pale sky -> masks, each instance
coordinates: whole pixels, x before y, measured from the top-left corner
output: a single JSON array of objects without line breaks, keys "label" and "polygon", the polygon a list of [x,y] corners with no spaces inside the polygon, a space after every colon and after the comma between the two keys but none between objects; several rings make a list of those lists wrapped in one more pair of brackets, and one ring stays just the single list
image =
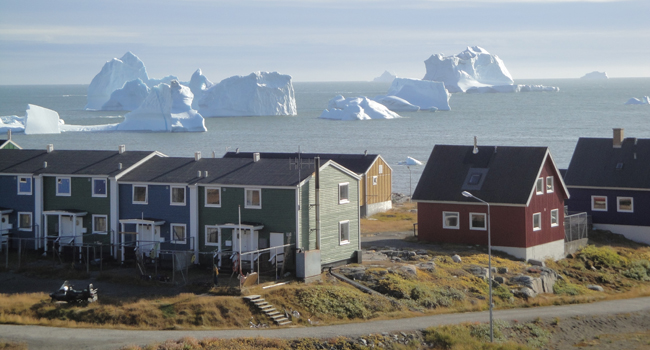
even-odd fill
[{"label": "pale sky", "polygon": [[234,75],[247,75],[254,71],[275,71],[292,76],[294,81],[369,81],[387,70],[401,77],[422,78],[425,73],[424,61],[433,54],[454,55],[471,46],[480,46],[501,58],[515,80],[535,78],[578,78],[591,71],[605,71],[611,77],[650,77],[650,0],[611,1],[519,0],[484,0],[466,1],[444,0],[242,0],[0,0],[0,85],[21,84],[88,84],[107,61],[130,50],[143,61],[151,78],[173,75],[186,82],[198,67],[213,83]]}]

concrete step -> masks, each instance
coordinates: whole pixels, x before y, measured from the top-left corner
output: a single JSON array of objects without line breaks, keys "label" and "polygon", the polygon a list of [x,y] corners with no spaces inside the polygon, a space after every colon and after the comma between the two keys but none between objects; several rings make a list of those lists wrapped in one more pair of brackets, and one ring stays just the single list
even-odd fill
[{"label": "concrete step", "polygon": [[277,315],[283,315],[274,308],[272,309],[268,309],[263,311],[265,312],[267,316],[271,317]]},{"label": "concrete step", "polygon": [[242,297],[247,300],[252,301],[260,298],[262,296],[258,295],[251,295],[247,296]]},{"label": "concrete step", "polygon": [[260,298],[253,300],[250,301],[256,304],[261,303],[267,302],[264,300],[266,299]]},{"label": "concrete step", "polygon": [[282,314],[276,314],[278,315],[268,316],[275,321],[279,319],[287,319],[285,318],[287,317]]},{"label": "concrete step", "polygon": [[262,311],[265,311],[263,310],[274,308],[272,305],[264,305],[266,306],[257,307]]},{"label": "concrete step", "polygon": [[285,321],[277,323],[280,327],[281,326],[287,325],[292,323],[292,321],[288,320],[286,321]]},{"label": "concrete step", "polygon": [[258,302],[253,303],[258,307],[262,307],[263,306],[270,305],[269,303],[264,301],[265,302],[256,303]]}]

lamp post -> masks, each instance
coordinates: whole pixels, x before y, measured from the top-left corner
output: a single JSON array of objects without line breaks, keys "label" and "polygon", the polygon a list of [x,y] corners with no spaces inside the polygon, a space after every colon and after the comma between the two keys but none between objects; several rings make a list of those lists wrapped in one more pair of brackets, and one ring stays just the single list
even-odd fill
[{"label": "lamp post", "polygon": [[490,334],[490,342],[493,342],[493,304],[492,281],[491,254],[491,242],[490,225],[490,204],[487,202],[473,195],[467,191],[463,191],[462,194],[465,197],[472,198],[483,203],[487,205],[487,220],[488,242],[488,273],[489,295],[489,312]]},{"label": "lamp post", "polygon": [[411,199],[411,194],[412,192],[411,188],[412,188],[411,184],[412,182],[411,171],[410,166],[407,166],[407,168],[409,171],[409,201],[413,201]]}]

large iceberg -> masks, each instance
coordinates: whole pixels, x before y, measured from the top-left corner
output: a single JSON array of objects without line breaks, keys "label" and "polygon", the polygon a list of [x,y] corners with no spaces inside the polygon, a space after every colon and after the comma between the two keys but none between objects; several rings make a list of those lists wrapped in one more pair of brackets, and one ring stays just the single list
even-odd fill
[{"label": "large iceberg", "polygon": [[606,72],[602,72],[595,71],[588,73],[582,77],[581,78],[581,79],[590,80],[601,80],[608,79]]},{"label": "large iceberg", "polygon": [[126,82],[138,79],[146,83],[150,80],[143,62],[131,52],[128,52],[119,59],[115,58],[105,63],[101,70],[92,80],[87,90],[87,102],[86,109],[96,110],[101,109],[104,104],[109,100],[113,91],[123,88]]},{"label": "large iceberg", "polygon": [[20,117],[14,115],[10,116],[6,116],[0,117],[0,133],[4,134],[11,130],[12,133],[23,133],[25,128],[24,123],[24,117]]},{"label": "large iceberg", "polygon": [[383,105],[367,98],[368,97],[358,97],[346,98],[341,95],[338,95],[329,101],[327,109],[323,111],[319,118],[337,120],[359,120],[382,119],[388,119],[401,118],[401,116],[391,111]]},{"label": "large iceberg", "polygon": [[[435,81],[413,79],[407,78],[396,78],[391,85],[387,93],[387,97],[394,96],[406,101],[411,105],[418,106],[420,110],[450,110],[449,99],[450,95],[446,89],[444,83]],[[385,96],[379,96],[374,99],[380,101],[385,100]]]},{"label": "large iceberg", "polygon": [[631,98],[624,104],[629,105],[643,105],[650,104],[650,96],[645,96],[641,98]]},{"label": "large iceberg", "polygon": [[373,100],[380,103],[388,108],[389,110],[397,112],[415,112],[420,110],[420,107],[412,104],[405,100],[396,96],[392,96],[380,95],[373,98]]},{"label": "large iceberg", "polygon": [[397,76],[387,71],[383,71],[385,72],[380,76],[373,79],[374,82],[392,82]]},{"label": "large iceberg", "polygon": [[272,72],[254,72],[247,76],[234,76],[223,80],[219,83],[214,85],[205,91],[199,101],[199,113],[206,117],[258,116],[283,115],[297,115],[294,89],[291,80],[291,76]]},{"label": "large iceberg", "polygon": [[61,121],[57,112],[37,105],[28,104],[24,121],[24,134],[57,134],[61,132],[59,126]]},{"label": "large iceberg", "polygon": [[189,83],[189,87],[194,96],[192,104],[192,109],[198,109],[198,102],[202,97],[206,90],[207,90],[215,84],[208,79],[203,75],[201,69],[197,69],[193,74],[191,78]]},{"label": "large iceberg", "polygon": [[120,111],[125,110],[132,111],[138,108],[145,99],[149,93],[149,88],[140,78],[127,82],[126,82],[123,87],[114,91],[107,102],[102,105],[101,110],[115,110]]}]

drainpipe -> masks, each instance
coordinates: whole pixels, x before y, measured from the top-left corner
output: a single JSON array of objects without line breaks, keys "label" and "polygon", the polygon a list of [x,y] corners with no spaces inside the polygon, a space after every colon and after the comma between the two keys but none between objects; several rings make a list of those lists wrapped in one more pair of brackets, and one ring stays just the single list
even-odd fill
[{"label": "drainpipe", "polygon": [[314,162],[315,160],[315,169],[316,173],[315,180],[315,205],[316,213],[315,211],[316,225],[316,249],[319,250],[320,248],[321,229],[320,212],[320,157],[315,157]]}]

